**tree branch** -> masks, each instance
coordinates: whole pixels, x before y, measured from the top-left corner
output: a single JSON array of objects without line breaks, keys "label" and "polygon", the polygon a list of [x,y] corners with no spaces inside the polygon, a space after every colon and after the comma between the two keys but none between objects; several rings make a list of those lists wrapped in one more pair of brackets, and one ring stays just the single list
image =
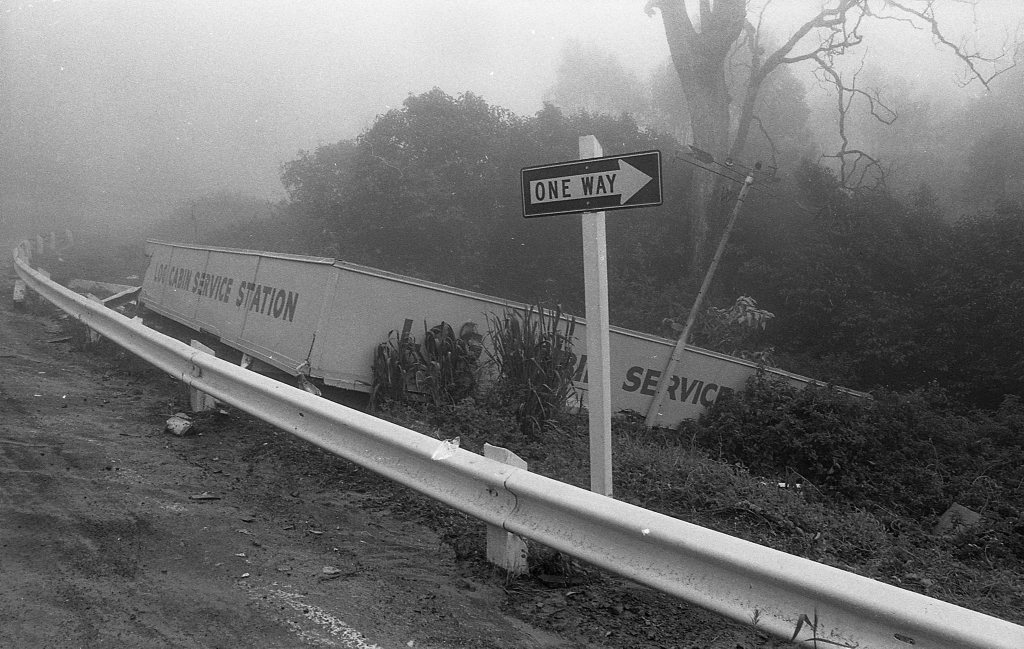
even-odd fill
[{"label": "tree branch", "polygon": [[[767,57],[762,76],[766,76],[775,68],[784,63],[791,63],[808,59],[832,50],[839,50],[861,43],[862,37],[855,31],[860,22],[859,16],[852,31],[845,28],[848,12],[859,7],[864,0],[839,0],[834,7],[824,8],[815,16],[800,26],[784,44]],[[812,31],[817,29],[828,29],[831,33],[828,38],[824,39],[814,50],[805,54],[790,56],[795,47]],[[842,39],[836,40],[838,34],[844,35]]]},{"label": "tree branch", "polygon": [[759,116],[753,116],[752,121],[756,123],[762,135],[768,143],[770,148],[771,163],[768,167],[777,169],[777,157],[778,149],[772,137],[771,137]]},{"label": "tree branch", "polygon": [[837,90],[838,134],[840,138],[840,146],[838,151],[832,154],[823,154],[822,157],[836,159],[839,163],[839,179],[841,186],[849,190],[864,188],[869,173],[873,173],[874,180],[871,189],[884,189],[886,182],[886,173],[879,160],[860,149],[852,148],[846,126],[847,117],[855,98],[862,97],[868,101],[871,115],[884,124],[892,124],[898,117],[897,112],[883,102],[878,91],[868,92],[857,87],[855,72],[850,84],[846,84],[836,69],[824,57],[818,56],[812,59],[819,64],[819,72],[827,76],[827,81],[817,74],[819,81],[829,84]]},{"label": "tree branch", "polygon": [[[947,48],[966,65],[970,73],[969,78],[960,85],[968,85],[972,79],[978,80],[986,89],[990,89],[990,84],[995,78],[1016,66],[1021,49],[1020,42],[1015,46],[1011,56],[1010,51],[1005,45],[1000,53],[994,56],[986,56],[978,51],[969,50],[964,42],[958,44],[951,41],[943,31],[935,14],[935,0],[926,0],[922,8],[917,9],[900,0],[886,0],[884,8],[891,8],[903,13],[906,17],[878,12],[872,12],[873,16],[879,19],[906,22],[916,26],[912,19],[916,18],[924,22],[931,33],[935,42]],[[987,75],[979,67],[986,64],[996,67]],[[1011,63],[1002,68],[997,65],[1001,62],[1006,61],[1008,56]]]}]

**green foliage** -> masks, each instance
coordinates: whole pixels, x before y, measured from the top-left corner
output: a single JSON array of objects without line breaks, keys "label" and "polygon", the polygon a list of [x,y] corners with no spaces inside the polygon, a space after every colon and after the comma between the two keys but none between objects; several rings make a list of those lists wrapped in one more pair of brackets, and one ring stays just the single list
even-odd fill
[{"label": "green foliage", "polygon": [[941,513],[952,501],[983,509],[1011,502],[1024,477],[1024,451],[1018,430],[1020,406],[1017,400],[1007,400],[997,417],[976,413],[969,418],[955,413],[946,394],[935,387],[906,394],[884,393],[869,402],[828,388],[800,389],[759,375],[741,392],[722,398],[700,424],[696,439],[726,460],[740,462],[761,475],[782,476],[797,475],[823,491],[854,502],[870,502],[921,520]]},{"label": "green foliage", "polygon": [[[748,296],[740,296],[729,308],[709,306],[698,316],[692,340],[695,345],[739,357],[762,362],[768,365],[773,365],[772,350],[759,344],[769,323],[775,316],[769,311],[759,308],[756,301]],[[672,328],[676,331],[683,330],[676,321],[671,321]]]},{"label": "green foliage", "polygon": [[388,339],[378,345],[375,350],[372,368],[371,408],[378,408],[384,399],[396,401],[426,399],[435,405],[453,403],[475,396],[478,384],[480,348],[478,333],[465,327],[457,337],[451,326],[443,322],[429,330],[425,328],[423,343],[419,345],[410,333],[389,332]]},{"label": "green foliage", "polygon": [[387,341],[380,343],[374,351],[372,367],[372,386],[370,400],[371,411],[377,409],[385,400],[400,401],[406,398],[410,382],[414,382],[416,369],[419,365],[414,337],[407,333],[398,333],[393,330],[389,333]]},{"label": "green foliage", "polygon": [[[932,518],[914,520],[857,494],[846,500],[804,481],[802,488],[778,488],[778,479],[761,477],[735,460],[711,458],[705,450],[693,444],[691,435],[703,427],[695,422],[684,431],[646,430],[640,422],[618,421],[613,422],[613,469],[617,499],[764,545],[907,588],[1017,622],[1024,610],[1024,547],[1021,542],[1024,522],[1019,506],[1021,491],[1013,485],[988,502],[972,502],[973,508],[984,513],[983,524],[947,537],[931,534]],[[438,437],[460,436],[463,448],[480,453],[485,442],[508,448],[528,462],[530,471],[585,488],[589,484],[588,437],[585,425],[564,421],[554,435],[526,436],[508,410],[466,402],[429,408],[419,404],[392,404],[383,416]],[[549,552],[530,559],[537,571],[594,579],[594,575],[584,567],[566,564]],[[925,427],[934,422],[926,415],[933,409],[941,421],[945,407],[940,394],[908,396]],[[996,424],[1008,427],[1024,425],[1024,412],[1019,401],[1010,399]],[[979,482],[969,466],[960,466],[965,483]]]},{"label": "green foliage", "polygon": [[542,307],[530,307],[524,313],[507,308],[502,315],[488,318],[493,350],[492,357],[499,370],[499,384],[492,393],[499,401],[512,406],[517,420],[524,433],[537,437],[547,424],[562,414],[575,393],[573,374],[577,359],[573,352],[574,318],[563,320],[561,310],[546,312]]},{"label": "green foliage", "polygon": [[281,180],[292,204],[299,206],[309,216],[325,220],[332,216],[336,217],[346,204],[345,193],[352,185],[353,170],[356,147],[352,141],[342,141],[332,145],[320,145],[313,151],[300,151],[297,159],[284,163],[281,170]]},{"label": "green foliage", "polygon": [[1024,209],[1014,204],[1005,204],[994,212],[961,221],[953,229],[940,251],[945,260],[923,284],[918,300],[919,332],[928,331],[928,346],[921,351],[922,363],[927,365],[931,376],[968,403],[989,408],[996,408],[1006,394],[1024,395],[1024,346],[1021,342],[1021,325],[1024,320]]},{"label": "green foliage", "polygon": [[776,349],[776,357],[787,369],[861,389],[880,387],[909,391],[936,380],[964,407],[996,407],[1004,395],[1024,391],[1024,348],[1017,333],[1024,310],[1024,261],[1024,213],[1012,203],[952,226],[940,220],[933,196],[926,186],[917,190],[908,206],[888,196],[852,194],[842,191],[833,173],[806,162],[797,176],[798,210],[769,211],[763,218],[741,221],[723,279],[732,293],[756,294],[761,304],[777,315],[761,342]]}]

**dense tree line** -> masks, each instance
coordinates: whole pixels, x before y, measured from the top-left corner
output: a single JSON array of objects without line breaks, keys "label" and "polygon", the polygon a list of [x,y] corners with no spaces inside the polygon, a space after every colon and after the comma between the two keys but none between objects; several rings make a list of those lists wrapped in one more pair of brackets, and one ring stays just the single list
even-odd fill
[{"label": "dense tree line", "polygon": [[762,306],[777,314],[763,341],[776,347],[790,368],[817,377],[866,388],[880,385],[905,390],[937,382],[962,402],[995,408],[1006,394],[1024,394],[1024,343],[1018,330],[1024,311],[1024,209],[1012,201],[953,223],[944,219],[926,186],[903,202],[887,194],[848,195],[829,171],[805,162],[797,175],[794,200],[745,221],[730,252],[730,275],[723,279],[727,291],[757,296]]},{"label": "dense tree line", "polygon": [[616,272],[629,277],[666,279],[677,273],[685,239],[677,207],[685,187],[687,165],[671,158],[680,148],[673,138],[639,128],[631,118],[581,113],[567,115],[550,104],[531,118],[520,117],[469,92],[455,97],[436,89],[406,99],[402,107],[384,114],[356,140],[321,146],[284,165],[283,180],[289,194],[289,211],[297,221],[320,224],[328,233],[328,252],[349,259],[468,288],[529,301],[537,298],[562,302],[569,308],[582,313],[582,248],[578,216],[524,220],[518,175],[522,166],[577,159],[579,134],[596,134],[607,155],[659,148],[667,155],[665,207],[647,209],[609,222],[609,254]]}]

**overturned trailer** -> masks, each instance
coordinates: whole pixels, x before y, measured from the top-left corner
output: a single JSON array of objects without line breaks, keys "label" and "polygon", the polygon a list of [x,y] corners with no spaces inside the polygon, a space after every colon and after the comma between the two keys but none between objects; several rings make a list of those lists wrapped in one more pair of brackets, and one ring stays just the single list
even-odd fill
[{"label": "overturned trailer", "polygon": [[[429,327],[446,321],[457,332],[468,324],[485,331],[488,318],[508,308],[525,311],[527,305],[333,259],[162,242],[149,240],[146,250],[150,260],[139,299],[143,307],[195,330],[217,337],[222,343],[296,377],[299,373],[345,389],[370,392],[374,349],[394,331],[425,322]],[[759,367],[749,361],[689,346],[680,365],[686,376],[671,376],[659,423],[670,427],[701,414],[725,392],[740,389]],[[612,326],[610,333],[612,410],[647,413],[675,341]],[[585,322],[577,319],[574,344],[577,361],[573,379],[585,406],[588,380]],[[770,368],[767,372],[799,386],[815,383],[812,379]]]}]

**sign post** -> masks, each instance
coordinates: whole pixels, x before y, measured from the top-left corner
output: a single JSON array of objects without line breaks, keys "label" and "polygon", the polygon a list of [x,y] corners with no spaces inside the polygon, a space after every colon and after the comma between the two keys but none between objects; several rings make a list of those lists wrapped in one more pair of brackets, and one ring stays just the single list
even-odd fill
[{"label": "sign post", "polygon": [[[588,386],[587,403],[589,419],[590,445],[591,490],[610,497],[613,491],[611,435],[611,400],[606,232],[604,211],[582,213],[581,217],[585,282],[586,326],[588,361]],[[581,159],[602,157],[602,147],[594,135],[579,137],[579,155]]]},{"label": "sign post", "polygon": [[579,137],[579,161],[565,162],[521,169],[521,179],[524,217],[530,218],[560,214],[581,213],[585,282],[587,353],[587,405],[589,416],[590,444],[591,491],[612,496],[611,403],[607,263],[605,211],[610,210],[657,205],[662,203],[661,165],[660,152],[654,151],[603,157],[603,149],[594,135]]}]

